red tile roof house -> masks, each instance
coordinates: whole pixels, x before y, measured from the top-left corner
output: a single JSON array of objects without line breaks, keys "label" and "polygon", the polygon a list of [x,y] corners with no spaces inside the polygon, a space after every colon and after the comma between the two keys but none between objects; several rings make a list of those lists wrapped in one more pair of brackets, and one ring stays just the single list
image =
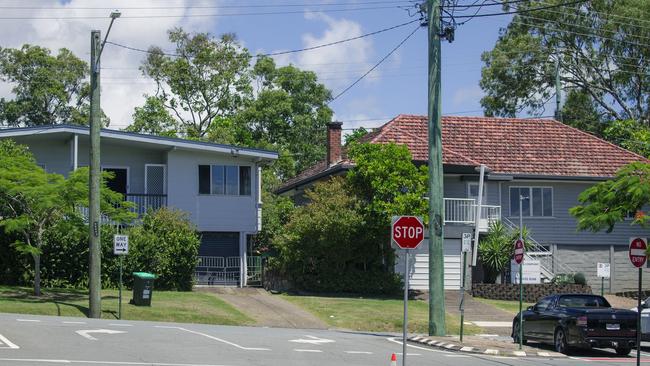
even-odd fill
[{"label": "red tile roof house", "polygon": [[[580,232],[576,230],[576,221],[567,211],[578,203],[578,195],[591,185],[613,177],[618,169],[628,163],[647,159],[589,134],[554,120],[446,116],[442,120],[445,220],[444,237],[445,289],[457,289],[460,285],[460,252],[462,232],[473,232],[475,220],[471,208],[476,204],[478,193],[478,166],[485,164],[488,170],[485,179],[479,232],[486,233],[489,220],[501,220],[507,227],[516,228],[519,216],[519,194],[532,198],[523,202],[523,223],[529,228],[534,249],[528,253],[540,262],[542,282],[559,273],[582,272],[593,287],[600,287],[601,282],[596,274],[598,262],[611,263],[612,277],[605,282],[605,290],[615,292],[632,289],[637,283],[633,280],[636,274],[627,257],[628,241],[632,235],[650,236],[650,232],[623,223],[616,226],[612,233]],[[355,166],[353,162],[344,158],[341,142],[341,123],[335,122],[328,125],[328,149],[327,158],[288,181],[277,192],[281,194],[291,196],[298,202],[304,202],[303,192],[313,184],[334,175],[342,175]],[[364,141],[372,143],[385,143],[394,142],[408,147],[416,164],[426,164],[428,159],[427,138],[427,116],[400,115],[364,137]],[[411,272],[411,286],[415,289],[428,289],[428,248],[424,244],[419,247]],[[401,272],[402,266],[397,262],[396,271]]]}]

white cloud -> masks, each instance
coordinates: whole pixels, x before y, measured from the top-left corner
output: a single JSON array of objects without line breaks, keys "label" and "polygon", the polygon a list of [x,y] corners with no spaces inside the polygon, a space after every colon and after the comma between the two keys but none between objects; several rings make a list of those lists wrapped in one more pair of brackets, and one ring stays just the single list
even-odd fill
[{"label": "white cloud", "polygon": [[[123,17],[116,20],[109,36],[110,41],[145,49],[155,44],[165,48],[172,48],[167,41],[167,30],[180,25],[188,31],[208,31],[213,30],[217,17],[128,18],[129,15],[177,15],[206,13],[206,9],[182,9],[189,5],[215,5],[213,0],[173,0],[162,3],[154,0],[141,0],[137,2],[128,2],[112,0],[73,0],[62,5],[59,1],[45,2],[29,2],[30,6],[42,6],[35,10],[5,10],[2,16],[31,17],[82,17],[95,16],[101,18],[93,19],[50,19],[4,20],[0,21],[1,47],[19,47],[26,43],[42,46],[55,50],[65,47],[73,51],[77,57],[87,61],[89,56],[91,30],[100,29],[104,36],[110,21],[108,16],[112,8],[119,9],[120,5],[143,8],[159,6],[180,7],[177,9],[122,9]],[[111,128],[123,128],[130,123],[134,107],[142,104],[144,100],[141,94],[154,92],[153,84],[142,77],[138,69],[145,55],[107,44],[102,57],[102,68],[108,68],[102,71],[102,109],[111,118]],[[7,96],[8,88],[0,86],[0,97]],[[218,9],[210,9],[210,13],[216,13]],[[88,9],[93,7],[102,9]]]},{"label": "white cloud", "polygon": [[455,91],[452,98],[452,104],[455,108],[469,105],[473,106],[477,105],[481,97],[483,97],[484,93],[481,88],[477,85],[473,85],[471,86],[463,87]]},{"label": "white cloud", "polygon": [[[373,41],[368,38],[362,38],[353,41],[291,55],[283,55],[274,57],[279,65],[285,65],[291,63],[297,64],[300,68],[311,70],[317,73],[321,81],[336,92],[348,85],[372,66],[371,59],[374,53]],[[322,13],[309,13],[304,14],[306,19],[316,22],[323,22],[327,27],[322,34],[318,35],[307,33],[302,35],[302,47],[307,48],[312,47],[362,35],[364,31],[358,22],[342,18],[336,19]],[[367,80],[378,80],[374,77]]]}]

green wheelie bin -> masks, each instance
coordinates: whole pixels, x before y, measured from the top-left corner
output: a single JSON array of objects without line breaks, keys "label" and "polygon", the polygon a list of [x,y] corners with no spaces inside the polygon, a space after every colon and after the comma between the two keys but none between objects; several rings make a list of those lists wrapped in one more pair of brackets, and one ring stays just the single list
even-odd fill
[{"label": "green wheelie bin", "polygon": [[132,303],[137,306],[151,306],[151,301],[153,290],[153,286],[156,276],[153,274],[145,272],[135,272],[132,274],[134,278],[133,289],[133,296]]}]

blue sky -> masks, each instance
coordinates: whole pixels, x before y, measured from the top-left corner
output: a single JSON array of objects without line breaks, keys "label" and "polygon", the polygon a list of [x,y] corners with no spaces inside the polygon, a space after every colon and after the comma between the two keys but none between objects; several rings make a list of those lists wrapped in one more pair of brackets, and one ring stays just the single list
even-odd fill
[{"label": "blue sky", "polygon": [[[182,26],[189,31],[209,32],[215,34],[236,33],[240,41],[254,53],[298,49],[360,35],[416,19],[405,10],[394,7],[383,9],[367,9],[359,11],[320,12],[324,9],[381,7],[376,5],[363,5],[363,0],[220,0],[148,0],[135,3],[126,1],[74,0],[63,3],[42,0],[33,3],[43,9],[21,10],[4,10],[5,14],[18,17],[61,17],[57,19],[0,20],[0,47],[18,47],[24,43],[37,44],[55,49],[62,47],[71,48],[80,58],[87,59],[91,29],[107,30],[109,9],[86,9],[96,7],[121,9],[124,17],[117,20],[110,37],[111,41],[142,48],[155,44],[170,50],[171,46],[166,40],[165,30],[175,26]],[[344,122],[344,128],[379,126],[397,114],[427,114],[427,30],[422,28],[394,54],[364,80],[331,104],[337,119]],[[481,67],[480,54],[494,46],[500,28],[507,25],[510,16],[476,18],[458,28],[454,43],[443,42],[442,101],[444,114],[482,115],[479,101],[482,93],[478,85]],[[275,58],[279,64],[293,63],[304,69],[314,70],[335,95],[364,73],[392,49],[415,28],[414,24],[388,32],[343,44]],[[153,85],[141,76],[137,68],[143,58],[142,54],[108,46],[103,57],[102,92],[102,106],[111,119],[112,128],[122,128],[129,124],[133,107],[142,104],[144,93],[154,93]],[[221,14],[292,11],[296,13],[246,16],[129,19],[128,15]],[[127,9],[136,5],[140,7],[172,6],[251,5],[251,9]],[[302,5],[285,8],[258,8],[272,4]],[[10,95],[8,86],[0,84],[0,96]],[[3,5],[25,5],[19,0],[8,0]],[[329,6],[313,5],[322,3],[353,4],[344,6]],[[499,11],[501,7],[492,7],[488,11]],[[96,19],[91,16],[107,17]]]}]

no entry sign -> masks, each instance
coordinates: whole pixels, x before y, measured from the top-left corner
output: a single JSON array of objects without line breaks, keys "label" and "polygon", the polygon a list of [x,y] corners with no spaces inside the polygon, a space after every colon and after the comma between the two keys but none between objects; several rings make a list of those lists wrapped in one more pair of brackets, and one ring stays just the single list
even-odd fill
[{"label": "no entry sign", "polygon": [[629,251],[629,257],[631,262],[635,267],[640,268],[644,265],[647,259],[646,248],[647,250],[647,238],[633,237],[635,238],[630,238]]},{"label": "no entry sign", "polygon": [[402,249],[414,249],[424,240],[424,226],[419,217],[413,216],[400,216],[395,218],[392,224],[391,237],[398,247]]},{"label": "no entry sign", "polygon": [[524,256],[524,244],[523,240],[519,239],[515,241],[514,248],[514,259],[517,264],[521,264],[523,260]]}]

